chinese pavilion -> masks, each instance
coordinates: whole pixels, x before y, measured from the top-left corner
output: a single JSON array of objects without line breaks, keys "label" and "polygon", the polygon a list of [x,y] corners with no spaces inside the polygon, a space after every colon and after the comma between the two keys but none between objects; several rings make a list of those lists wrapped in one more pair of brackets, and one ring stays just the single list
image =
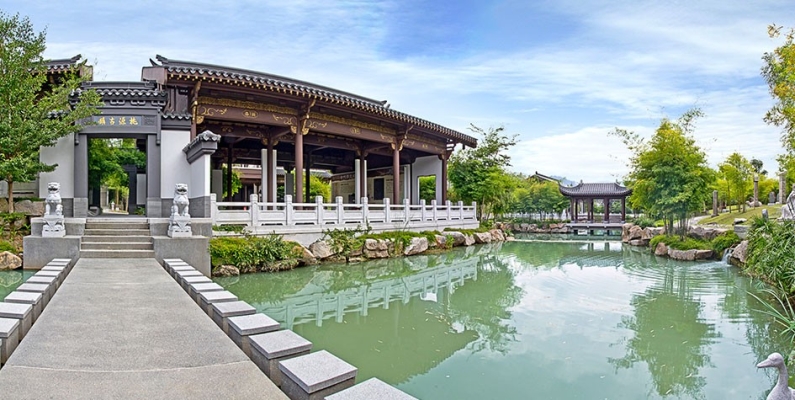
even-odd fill
[{"label": "chinese pavilion", "polygon": [[[571,207],[571,223],[584,222],[595,222],[594,207],[594,200],[603,202],[604,212],[602,218],[602,222],[606,223],[615,222],[623,222],[626,218],[626,198],[631,195],[632,190],[616,183],[586,183],[580,182],[578,185],[569,187],[561,185],[559,189],[562,194],[570,199]],[[620,221],[611,221],[611,216],[610,201],[616,199],[621,199],[621,208]],[[584,215],[579,212],[583,211]]]}]

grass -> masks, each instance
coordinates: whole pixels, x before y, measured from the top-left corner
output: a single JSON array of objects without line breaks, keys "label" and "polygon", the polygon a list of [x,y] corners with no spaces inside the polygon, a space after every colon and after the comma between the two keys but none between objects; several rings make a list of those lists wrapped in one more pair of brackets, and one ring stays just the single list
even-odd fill
[{"label": "grass", "polygon": [[702,219],[697,223],[700,225],[706,225],[711,224],[729,226],[733,225],[734,219],[737,218],[742,218],[746,219],[746,224],[750,224],[751,220],[756,217],[761,217],[763,209],[767,209],[769,214],[769,218],[776,219],[780,217],[781,213],[781,205],[779,204],[770,206],[766,205],[760,207],[752,208],[747,207],[745,212],[734,211],[729,213],[724,213],[720,214],[716,217],[710,217]]}]

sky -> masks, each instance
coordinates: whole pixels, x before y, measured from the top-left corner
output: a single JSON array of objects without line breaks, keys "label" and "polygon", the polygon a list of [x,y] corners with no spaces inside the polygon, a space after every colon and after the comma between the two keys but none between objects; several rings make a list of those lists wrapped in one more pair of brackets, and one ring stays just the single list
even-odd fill
[{"label": "sky", "polygon": [[389,102],[392,108],[468,134],[470,123],[483,128],[502,126],[519,141],[511,151],[511,170],[528,174],[536,172],[590,182],[619,182],[627,172],[628,152],[619,138],[607,134],[615,128],[627,129],[648,138],[665,118],[675,119],[688,109],[699,106],[706,115],[697,124],[694,136],[714,168],[733,152],[761,160],[772,175],[778,168],[775,157],[783,152],[780,128],[765,124],[762,117],[774,102],[760,73],[763,55],[782,43],[767,36],[768,24],[795,26],[795,4],[791,1],[553,0],[407,0],[273,1],[267,0],[215,1],[100,1],[0,0],[1,12],[29,17],[36,31],[47,30],[46,58],[69,58],[79,53],[93,65],[95,81],[140,81],[141,69],[157,56],[260,71],[294,78]]}]

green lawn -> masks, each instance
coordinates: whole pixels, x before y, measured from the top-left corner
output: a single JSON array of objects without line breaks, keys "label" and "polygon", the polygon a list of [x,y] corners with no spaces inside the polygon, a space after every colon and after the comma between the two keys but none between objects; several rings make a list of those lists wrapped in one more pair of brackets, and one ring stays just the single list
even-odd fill
[{"label": "green lawn", "polygon": [[781,204],[778,204],[770,206],[765,205],[757,208],[746,208],[746,212],[742,212],[734,210],[730,213],[722,213],[716,217],[710,217],[702,219],[697,223],[700,225],[713,224],[731,226],[736,218],[743,218],[747,220],[746,224],[750,222],[754,217],[761,217],[763,209],[767,209],[771,219],[775,219],[779,217],[781,213]]}]

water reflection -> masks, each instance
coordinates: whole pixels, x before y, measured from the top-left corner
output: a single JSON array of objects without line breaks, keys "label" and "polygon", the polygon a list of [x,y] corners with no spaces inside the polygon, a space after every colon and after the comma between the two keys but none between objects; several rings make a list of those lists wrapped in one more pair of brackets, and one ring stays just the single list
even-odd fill
[{"label": "water reflection", "polygon": [[0,301],[13,291],[29,277],[35,272],[33,271],[27,270],[4,270],[0,272]]}]

